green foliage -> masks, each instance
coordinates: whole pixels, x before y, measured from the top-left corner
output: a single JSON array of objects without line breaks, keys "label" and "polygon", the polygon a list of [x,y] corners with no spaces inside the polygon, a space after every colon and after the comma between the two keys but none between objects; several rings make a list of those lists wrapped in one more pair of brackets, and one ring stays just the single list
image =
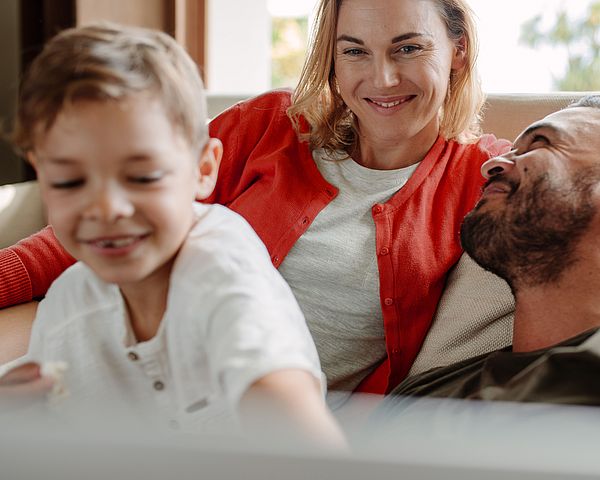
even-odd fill
[{"label": "green foliage", "polygon": [[554,87],[560,90],[581,91],[600,90],[600,0],[591,3],[584,17],[579,19],[572,19],[566,10],[560,11],[554,21],[554,25],[545,31],[542,27],[542,15],[537,15],[524,23],[521,27],[520,42],[535,49],[543,44],[566,49],[568,59],[567,69],[561,78],[554,78]]},{"label": "green foliage", "polygon": [[300,18],[272,18],[272,70],[271,79],[273,88],[288,87],[295,87],[298,81],[304,59],[308,35],[308,20],[305,16]]}]

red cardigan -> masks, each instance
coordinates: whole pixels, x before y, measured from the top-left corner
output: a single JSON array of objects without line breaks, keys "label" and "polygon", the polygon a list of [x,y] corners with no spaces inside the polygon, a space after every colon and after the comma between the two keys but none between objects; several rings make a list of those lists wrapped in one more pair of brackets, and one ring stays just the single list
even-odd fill
[{"label": "red cardigan", "polygon": [[[404,187],[386,203],[372,206],[372,214],[376,227],[376,244],[380,277],[380,295],[388,357],[361,385],[358,390],[383,394],[399,383],[407,374],[428,330],[444,285],[447,272],[456,263],[462,252],[458,234],[461,221],[479,197],[483,180],[478,170],[484,161],[507,150],[510,144],[485,135],[477,144],[463,145],[439,138]],[[314,162],[307,144],[299,142],[285,111],[290,104],[290,92],[274,91],[236,105],[210,122],[210,136],[223,140],[224,154],[215,191],[207,201],[225,205],[244,216],[254,228],[269,250],[274,265],[278,267],[297,240],[306,230],[317,215],[338,193],[337,188],[324,180]],[[0,253],[0,306],[10,305],[43,295],[56,276],[73,262],[48,228]]]}]

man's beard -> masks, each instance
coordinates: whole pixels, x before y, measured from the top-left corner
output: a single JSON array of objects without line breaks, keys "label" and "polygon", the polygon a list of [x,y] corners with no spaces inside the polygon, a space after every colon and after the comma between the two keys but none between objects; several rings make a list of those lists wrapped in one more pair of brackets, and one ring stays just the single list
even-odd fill
[{"label": "man's beard", "polygon": [[528,189],[517,189],[518,185],[511,183],[512,191],[506,195],[504,205],[495,210],[481,212],[480,207],[487,203],[484,198],[477,207],[465,217],[461,230],[461,242],[466,252],[484,268],[506,280],[514,293],[519,288],[555,283],[559,280],[563,272],[577,261],[576,245],[586,231],[596,211],[592,199],[593,191],[600,180],[600,167],[591,167],[580,172],[565,186],[552,185],[549,174],[541,174]]}]

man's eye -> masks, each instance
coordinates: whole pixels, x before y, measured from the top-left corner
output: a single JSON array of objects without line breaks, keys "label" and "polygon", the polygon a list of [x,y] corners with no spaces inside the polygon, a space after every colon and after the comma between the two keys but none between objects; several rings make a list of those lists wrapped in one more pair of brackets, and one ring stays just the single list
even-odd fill
[{"label": "man's eye", "polygon": [[51,187],[55,189],[71,189],[79,187],[83,185],[85,180],[81,179],[72,179],[74,180],[69,180],[53,182],[51,183]]},{"label": "man's eye", "polygon": [[550,143],[547,137],[543,135],[535,134],[531,140],[530,144],[530,148],[540,146],[540,144],[547,145]]}]

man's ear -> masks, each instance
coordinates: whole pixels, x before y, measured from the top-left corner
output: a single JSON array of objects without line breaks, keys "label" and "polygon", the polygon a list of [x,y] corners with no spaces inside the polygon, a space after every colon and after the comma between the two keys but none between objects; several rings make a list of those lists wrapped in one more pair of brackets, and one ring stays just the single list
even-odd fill
[{"label": "man's ear", "polygon": [[200,153],[200,158],[198,164],[198,179],[196,191],[196,200],[200,201],[205,199],[210,196],[214,189],[217,178],[219,165],[223,154],[223,147],[221,141],[215,138],[210,138]]},{"label": "man's ear", "polygon": [[466,37],[463,35],[455,44],[453,57],[451,65],[451,70],[458,71],[465,67],[467,60],[468,47],[467,44]]}]

